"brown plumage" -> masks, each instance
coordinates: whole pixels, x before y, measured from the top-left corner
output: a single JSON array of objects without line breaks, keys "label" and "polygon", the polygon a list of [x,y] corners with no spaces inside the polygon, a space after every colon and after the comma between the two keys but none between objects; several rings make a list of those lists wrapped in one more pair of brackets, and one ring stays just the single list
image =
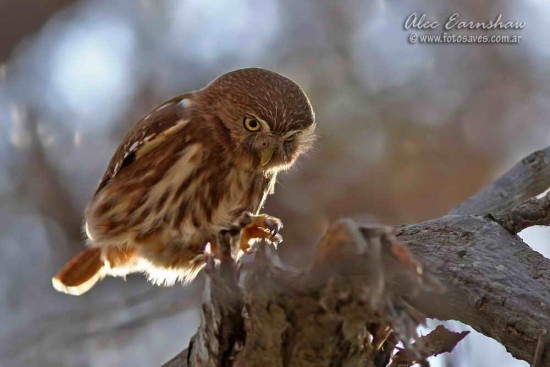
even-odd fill
[{"label": "brown plumage", "polygon": [[224,74],[202,90],[175,97],[159,106],[139,121],[117,149],[85,213],[85,226],[90,246],[73,258],[53,279],[53,285],[59,291],[77,295],[85,292],[105,275],[120,276],[135,272],[145,272],[154,283],[171,284],[178,280],[191,281],[203,265],[203,253],[207,243],[214,243],[216,234],[233,223],[246,211],[257,214],[274,185],[277,172],[290,166],[311,144],[314,138],[314,115],[309,101],[299,86],[292,81],[274,72],[257,68],[248,68]]}]

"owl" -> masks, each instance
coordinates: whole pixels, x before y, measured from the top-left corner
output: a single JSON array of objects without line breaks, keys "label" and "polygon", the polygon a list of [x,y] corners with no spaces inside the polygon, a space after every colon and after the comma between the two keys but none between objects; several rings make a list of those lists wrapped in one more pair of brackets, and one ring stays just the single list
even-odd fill
[{"label": "owl", "polygon": [[143,117],[129,133],[117,149],[85,212],[85,230],[89,245],[69,261],[52,280],[54,288],[67,294],[80,295],[106,276],[123,276],[138,272],[145,273],[152,282],[165,285],[191,281],[204,265],[205,252],[216,245],[216,236],[244,216],[247,224],[245,233],[241,234],[240,248],[246,253],[252,240],[260,238],[272,239],[281,227],[277,219],[259,213],[268,195],[272,193],[278,172],[290,168],[299,156],[309,148],[314,140],[315,126],[314,112],[306,95],[295,82],[277,73],[259,68],[247,68],[223,74],[201,90],[172,98]]}]

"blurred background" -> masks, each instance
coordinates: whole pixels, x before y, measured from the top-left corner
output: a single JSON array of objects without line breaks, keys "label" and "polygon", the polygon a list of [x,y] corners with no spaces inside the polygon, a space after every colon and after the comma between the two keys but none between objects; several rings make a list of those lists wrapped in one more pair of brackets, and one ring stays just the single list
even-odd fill
[{"label": "blurred background", "polygon": [[[330,222],[346,215],[364,222],[395,224],[418,222],[442,215],[527,154],[550,144],[550,3],[544,0],[502,1],[452,0],[430,1],[294,0],[203,1],[195,0],[50,0],[0,0],[0,317],[0,366],[160,366],[185,346],[197,327],[202,278],[189,287],[158,288],[148,284],[142,276],[106,280],[79,299],[53,291],[49,280],[59,267],[82,247],[81,214],[120,139],[140,116],[171,96],[202,87],[223,72],[251,65],[275,70],[301,83],[316,110],[320,138],[316,149],[280,178],[275,197],[269,199],[266,211],[284,220],[282,257],[298,267],[306,267],[318,240]],[[441,21],[456,11],[467,20],[487,21],[502,13],[505,20],[527,22],[519,45],[410,45],[402,23],[413,11]],[[514,359],[497,343],[478,334],[470,334],[450,356],[437,359],[435,366],[528,366]],[[550,232],[537,227],[521,234],[532,247],[550,256]]]}]

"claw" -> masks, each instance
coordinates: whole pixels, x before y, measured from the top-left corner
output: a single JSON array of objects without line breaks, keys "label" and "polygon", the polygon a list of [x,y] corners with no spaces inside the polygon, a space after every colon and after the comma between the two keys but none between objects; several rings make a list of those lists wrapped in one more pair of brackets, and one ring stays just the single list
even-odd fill
[{"label": "claw", "polygon": [[[269,238],[270,241],[273,241],[275,237],[279,234],[279,231],[283,228],[282,223],[278,222],[277,221],[273,227],[274,228],[270,228],[271,232],[271,236]],[[269,217],[266,221],[266,224],[268,224],[267,222],[269,219]]]},{"label": "claw", "polygon": [[271,232],[271,236],[269,238],[270,241],[274,241],[273,240],[277,235],[283,227],[283,225],[281,221],[276,218],[271,217],[267,217],[264,219],[264,223],[267,229]]},{"label": "claw", "polygon": [[269,240],[274,243],[277,244],[279,244],[283,242],[283,237],[279,234],[275,234],[277,235],[272,236]]},{"label": "claw", "polygon": [[275,246],[281,242],[282,242],[282,237],[279,233],[283,227],[282,222],[278,219],[264,214],[254,215],[248,212],[244,212],[232,227],[239,230],[241,235],[240,244],[240,248],[246,255],[256,251],[258,243],[256,240],[251,246],[249,242],[254,239],[259,240],[263,239],[275,245]]}]

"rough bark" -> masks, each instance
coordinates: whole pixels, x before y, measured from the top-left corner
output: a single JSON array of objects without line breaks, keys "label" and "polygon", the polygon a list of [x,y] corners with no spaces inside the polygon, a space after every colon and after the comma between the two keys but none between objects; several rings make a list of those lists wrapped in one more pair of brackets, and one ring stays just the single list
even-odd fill
[{"label": "rough bark", "polygon": [[413,345],[410,341],[416,339],[416,326],[424,320],[423,315],[412,307],[405,299],[421,292],[442,291],[442,287],[429,276],[421,273],[421,265],[414,260],[406,248],[396,241],[392,229],[388,227],[359,228],[351,220],[344,220],[333,225],[321,241],[316,262],[308,272],[295,272],[281,264],[274,249],[265,243],[244,268],[246,274],[240,287],[237,283],[238,273],[230,256],[223,257],[218,267],[211,258],[207,271],[207,283],[201,325],[189,348],[164,366],[320,366],[370,366],[387,365],[397,342],[401,340],[415,360],[423,360],[431,354],[422,352],[428,348],[440,351],[438,346]]},{"label": "rough bark", "polygon": [[[422,295],[414,300],[413,304],[428,316],[443,320],[455,319],[469,325],[480,332],[497,340],[515,357],[531,363],[534,358],[538,338],[544,330],[550,330],[550,261],[531,249],[517,236],[511,233],[492,220],[477,216],[447,216],[423,223],[403,227],[398,230],[398,239],[408,246],[416,257],[439,279],[448,286],[448,291],[443,295],[432,294]],[[550,366],[550,360],[545,353],[541,366]]]},{"label": "rough bark", "polygon": [[550,192],[543,196],[532,198],[505,212],[492,214],[492,218],[512,233],[518,233],[524,229],[536,225],[547,225],[550,221]]},{"label": "rough bark", "polygon": [[547,350],[547,332],[550,328],[550,261],[528,247],[515,233],[531,225],[549,224],[549,197],[534,198],[550,186],[549,148],[529,156],[486,188],[457,207],[449,215],[422,223],[402,226],[393,231],[387,227],[361,227],[349,220],[338,222],[331,227],[319,245],[316,262],[308,272],[294,272],[278,262],[276,254],[269,246],[261,246],[255,259],[249,258],[244,272],[238,272],[231,257],[222,258],[220,266],[210,262],[201,326],[187,349],[164,366],[389,366],[397,341],[403,341],[405,348],[393,361],[393,366],[410,365],[415,362],[427,365],[425,357],[450,350],[462,337],[440,332],[429,338],[418,338],[414,328],[427,317],[458,320],[499,341],[515,357],[537,366],[550,366],[550,354]]}]

